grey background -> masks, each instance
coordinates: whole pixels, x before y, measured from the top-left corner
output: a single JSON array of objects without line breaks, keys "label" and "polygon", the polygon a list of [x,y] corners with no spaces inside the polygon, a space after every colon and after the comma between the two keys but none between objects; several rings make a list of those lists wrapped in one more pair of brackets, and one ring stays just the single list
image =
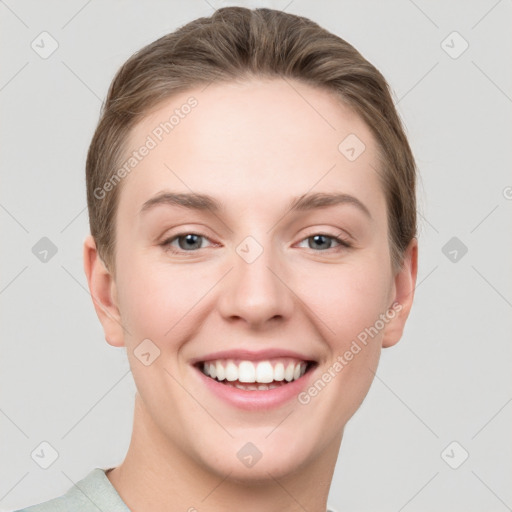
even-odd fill
[{"label": "grey background", "polygon": [[[124,350],[106,344],[90,298],[82,264],[82,241],[88,232],[84,171],[85,156],[107,88],[116,70],[134,51],[179,26],[224,5],[268,6],[307,16],[350,42],[385,75],[392,87],[419,166],[420,250],[418,283],[414,306],[403,338],[395,347],[384,350],[376,379],[362,407],[347,425],[329,501],[334,510],[425,511],[512,511],[512,371],[512,264],[512,192],[511,157],[512,63],[511,1],[343,1],[209,2],[82,0],[53,2],[0,0],[2,58],[0,80],[2,160],[1,165],[0,216],[2,231],[0,289],[1,332],[0,381],[0,510],[5,511],[59,496],[94,467],[108,467],[121,463],[130,439],[135,389]],[[60,456],[47,470],[41,468],[30,456],[43,440],[51,444]],[[60,46],[48,59],[42,59],[30,46],[42,31],[48,31]],[[43,263],[31,250],[45,236],[55,244],[58,252]],[[464,256],[459,249],[456,262],[444,247],[453,236],[469,250]],[[455,59],[444,50],[459,52],[463,41],[448,37],[455,30],[470,44],[467,50]],[[446,464],[459,462],[464,449],[470,456],[457,470]],[[445,456],[440,455],[453,440],[459,444]]]}]

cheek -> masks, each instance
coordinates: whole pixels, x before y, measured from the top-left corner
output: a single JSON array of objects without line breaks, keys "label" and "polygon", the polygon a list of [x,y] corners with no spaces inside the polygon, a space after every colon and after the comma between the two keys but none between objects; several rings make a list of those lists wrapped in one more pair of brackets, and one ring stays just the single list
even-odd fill
[{"label": "cheek", "polygon": [[125,276],[119,284],[120,298],[120,308],[124,323],[133,336],[153,339],[160,347],[179,334],[187,323],[188,314],[193,316],[193,310],[202,296],[207,292],[209,279],[198,272],[191,271],[192,267],[186,264],[168,266],[160,264],[150,264],[142,258],[133,257],[130,262],[130,269],[126,268],[118,274]]},{"label": "cheek", "polygon": [[[358,267],[348,265],[343,268],[339,268],[324,280],[312,279],[308,290],[315,290],[314,294],[310,292],[308,305],[321,320],[315,324],[322,329],[321,333],[328,347],[328,356],[318,374],[317,379],[302,398],[308,403],[312,403],[317,417],[323,415],[326,424],[336,417],[335,425],[345,424],[360,406],[372,383],[381,353],[381,342],[384,330],[379,316],[386,311],[386,299],[388,291],[388,284],[381,268],[368,266]],[[324,287],[312,287],[313,281],[318,285],[324,283]]]},{"label": "cheek", "polygon": [[[162,348],[173,340],[191,337],[199,312],[202,316],[215,306],[209,293],[225,269],[200,264],[153,261],[142,253],[132,253],[130,257],[119,263],[119,299],[123,323],[134,337],[133,343],[140,339],[150,338]],[[363,257],[344,263],[302,262],[301,266],[290,268],[287,278],[294,293],[301,299],[296,303],[295,313],[304,308],[303,312],[328,341],[334,356],[344,352],[353,339],[366,329],[374,325],[380,314],[385,311],[389,282],[380,259],[367,252]]]},{"label": "cheek", "polygon": [[389,277],[378,258],[370,257],[360,265],[341,267],[331,277],[328,293],[321,294],[317,292],[318,310],[326,313],[323,319],[330,329],[325,334],[330,346],[330,359],[326,364],[325,373],[335,374],[330,389],[332,403],[326,401],[345,423],[357,409],[368,392],[373,380],[381,352],[381,342],[385,327],[391,317],[384,316],[386,321],[381,321],[388,308],[389,288]]},{"label": "cheek", "polygon": [[373,326],[381,313],[384,313],[387,306],[386,299],[389,293],[387,277],[380,266],[365,264],[356,265],[340,265],[337,269],[334,265],[319,272],[310,272],[307,281],[303,281],[302,296],[308,306],[315,314],[324,326],[326,338],[331,341],[331,348],[337,352],[344,350],[347,345],[367,328]]}]

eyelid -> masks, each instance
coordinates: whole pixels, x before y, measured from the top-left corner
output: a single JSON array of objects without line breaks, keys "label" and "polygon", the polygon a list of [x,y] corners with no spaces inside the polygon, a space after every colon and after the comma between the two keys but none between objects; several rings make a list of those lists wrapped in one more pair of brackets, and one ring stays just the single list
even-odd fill
[{"label": "eyelid", "polygon": [[161,240],[162,241],[157,243],[164,243],[169,240],[179,237],[188,235],[193,234],[200,236],[207,239],[213,243],[211,239],[218,235],[213,234],[212,236],[206,234],[207,231],[213,233],[212,230],[201,224],[192,224],[190,225],[181,225],[177,226],[169,227],[164,231],[162,235],[158,236],[157,240]]},{"label": "eyelid", "polygon": [[322,235],[327,236],[333,238],[337,238],[348,244],[352,245],[356,243],[356,239],[347,231],[343,229],[339,228],[331,227],[319,227],[315,225],[311,227],[305,228],[306,234],[301,236],[301,241],[307,238],[317,235]]}]

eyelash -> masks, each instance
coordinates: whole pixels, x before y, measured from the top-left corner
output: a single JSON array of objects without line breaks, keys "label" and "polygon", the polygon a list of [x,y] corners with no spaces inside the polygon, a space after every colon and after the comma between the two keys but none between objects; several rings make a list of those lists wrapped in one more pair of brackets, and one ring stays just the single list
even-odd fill
[{"label": "eyelash", "polygon": [[[176,254],[193,253],[198,251],[200,249],[194,250],[189,250],[189,251],[180,249],[178,250],[170,246],[173,241],[188,235],[195,235],[211,242],[209,238],[199,233],[191,232],[182,232],[167,239],[160,244],[166,252]],[[339,244],[337,247],[324,250],[317,250],[311,249],[312,251],[322,253],[330,252],[332,249],[336,252],[342,248],[347,249],[351,248],[352,244],[345,239],[324,233],[320,232],[311,235],[302,239],[301,242],[317,236],[322,236],[332,240]]]}]

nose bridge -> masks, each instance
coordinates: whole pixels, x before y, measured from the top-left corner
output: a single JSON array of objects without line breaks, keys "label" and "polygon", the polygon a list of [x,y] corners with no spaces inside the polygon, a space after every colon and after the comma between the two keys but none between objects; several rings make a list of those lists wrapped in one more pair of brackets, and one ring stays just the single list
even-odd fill
[{"label": "nose bridge", "polygon": [[252,324],[262,323],[276,317],[286,317],[290,314],[292,303],[289,290],[276,275],[280,274],[281,263],[279,251],[272,246],[270,237],[259,236],[261,242],[252,236],[246,237],[235,249],[233,256],[233,269],[231,273],[221,301],[222,307],[222,314],[227,317],[240,317]]}]

